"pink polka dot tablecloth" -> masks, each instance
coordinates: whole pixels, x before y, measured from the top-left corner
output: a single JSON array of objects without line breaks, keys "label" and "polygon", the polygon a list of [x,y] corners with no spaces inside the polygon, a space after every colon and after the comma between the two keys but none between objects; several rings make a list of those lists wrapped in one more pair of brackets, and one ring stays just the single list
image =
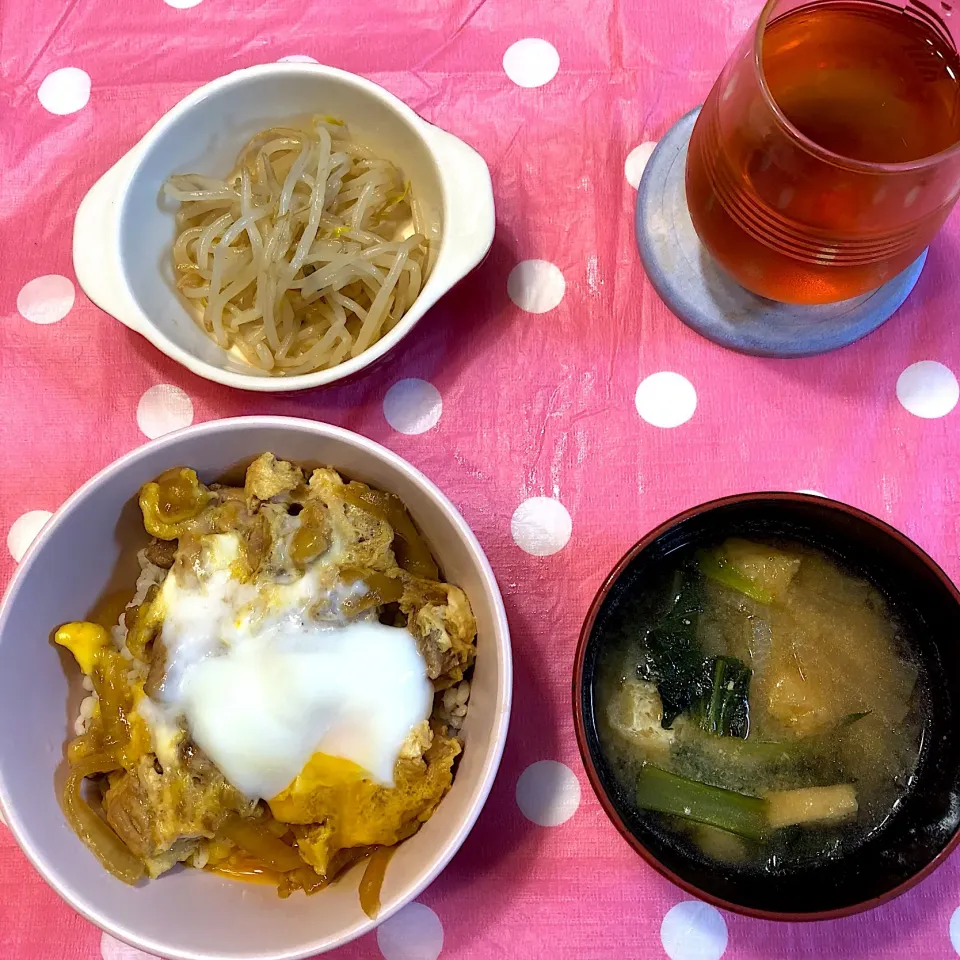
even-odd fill
[{"label": "pink polka dot tablecloth", "polygon": [[[801,361],[760,360],[730,353],[699,338],[672,317],[644,277],[632,236],[636,185],[653,144],[677,117],[702,100],[729,52],[759,11],[759,0],[413,0],[404,3],[283,0],[9,0],[0,7],[0,371],[0,575],[4,583],[47,516],[84,480],[136,445],[185,424],[240,414],[267,413],[316,418],[359,431],[409,459],[451,496],[487,550],[505,597],[514,639],[516,685],[511,729],[499,778],[474,832],[444,874],[414,903],[374,933],[335,954],[343,960],[486,960],[490,958],[732,960],[955,957],[960,946],[960,860],[956,856],[907,895],[867,915],[823,924],[783,925],[746,919],[700,904],[655,874],[618,837],[589,788],[575,746],[569,698],[572,657],[582,618],[605,572],[646,530],[686,507],[720,495],[759,489],[814,490],[866,509],[908,533],[957,579],[960,524],[957,297],[960,286],[960,219],[954,218],[934,244],[917,289],[892,321],[867,339],[832,355]],[[77,287],[71,265],[72,220],[85,190],[173,104],[201,84],[234,69],[291,57],[308,57],[368,76],[477,148],[491,166],[497,207],[497,235],[490,258],[427,316],[391,364],[345,387],[274,398],[230,391],[194,377],[92,305]],[[40,880],[0,824],[0,959],[5,960],[130,960],[139,956],[74,915]]]}]

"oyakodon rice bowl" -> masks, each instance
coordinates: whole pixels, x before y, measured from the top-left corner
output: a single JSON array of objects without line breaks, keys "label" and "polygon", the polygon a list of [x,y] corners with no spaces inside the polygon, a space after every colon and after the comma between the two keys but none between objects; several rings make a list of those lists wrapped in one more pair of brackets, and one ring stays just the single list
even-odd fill
[{"label": "oyakodon rice bowl", "polygon": [[[281,897],[323,889],[354,861],[368,860],[359,896],[365,913],[376,919],[383,872],[395,845],[415,833],[448,791],[462,745],[454,734],[466,712],[477,628],[467,598],[459,588],[439,581],[436,563],[398,498],[355,481],[347,483],[329,466],[309,472],[265,452],[246,469],[243,486],[201,484],[192,468],[174,467],[140,488],[139,504],[150,543],[137,555],[142,571],[115,625],[121,592],[89,621],[67,623],[55,632],[55,641],[72,653],[93,693],[85,699],[66,755],[71,769],[61,798],[72,828],[111,873],[128,883],[159,876],[180,862],[235,878],[275,884]],[[453,688],[449,710],[442,698]]]},{"label": "oyakodon rice bowl", "polygon": [[[505,654],[502,614],[449,523],[424,501],[418,475],[400,461],[379,467],[366,457],[378,447],[324,425],[258,418],[190,428],[185,435],[219,430],[233,452],[213,468],[196,435],[178,443],[200,467],[200,478],[154,458],[158,480],[140,483],[141,526],[138,543],[132,502],[122,512],[123,576],[108,576],[76,606],[87,622],[66,622],[59,634],[94,685],[96,697],[78,684],[69,702],[74,785],[85,761],[114,771],[95,778],[99,790],[85,794],[92,807],[100,802],[127,852],[126,866],[156,875],[184,858],[195,867],[131,887],[115,882],[81,846],[52,866],[43,848],[56,839],[31,832],[40,799],[25,808],[0,747],[0,794],[13,831],[47,877],[94,921],[141,947],[172,957],[222,956],[225,950],[193,903],[198,897],[215,911],[225,909],[235,890],[272,930],[229,934],[230,956],[305,956],[355,936],[370,923],[358,918],[357,881],[367,868],[361,895],[373,913],[379,879],[384,873],[381,919],[418,891],[405,884],[429,881],[468,830],[500,751]],[[246,489],[210,484],[229,467],[250,459],[251,444],[268,434],[266,424],[328,436],[325,443],[301,435],[301,450],[268,444],[310,466],[303,473],[283,460],[261,456],[248,471]],[[9,649],[7,627],[22,577],[44,560],[43,540],[70,522],[84,487],[44,532],[17,576],[3,610],[0,661]],[[361,866],[315,896],[276,901],[276,891],[323,887],[346,863],[373,852]],[[194,915],[176,930],[142,916],[141,900]],[[326,724],[322,738],[291,735],[290,717],[307,715]],[[277,952],[276,940],[289,945],[291,928],[277,929],[264,894],[283,918],[301,927],[294,951]],[[129,596],[139,570],[138,610],[130,609],[117,627],[118,586]],[[445,617],[457,639],[444,650],[423,643]],[[473,646],[471,604],[477,615],[479,656],[467,687]],[[85,874],[83,892],[63,888],[64,874]],[[132,907],[140,915],[134,928],[109,915]],[[340,472],[316,467],[324,460],[367,482],[344,482]],[[221,693],[227,685],[243,693],[242,709]],[[275,887],[223,878],[252,873]],[[370,847],[397,850],[390,865]],[[173,842],[155,844],[165,829],[173,829]],[[404,491],[404,501],[379,491],[390,487]],[[321,678],[332,673],[347,680],[325,685]],[[86,907],[103,890],[99,912]],[[120,717],[127,729],[105,729]],[[419,605],[410,591],[426,590]]]}]

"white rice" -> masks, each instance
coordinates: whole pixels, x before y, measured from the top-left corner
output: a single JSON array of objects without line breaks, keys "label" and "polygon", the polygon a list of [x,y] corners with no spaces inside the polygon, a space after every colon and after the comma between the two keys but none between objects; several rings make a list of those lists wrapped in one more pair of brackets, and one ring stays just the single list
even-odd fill
[{"label": "white rice", "polygon": [[446,724],[451,734],[456,735],[461,728],[467,712],[469,699],[471,690],[469,681],[464,680],[459,684],[451,687],[444,691],[440,702],[436,707],[434,713],[435,718]]}]

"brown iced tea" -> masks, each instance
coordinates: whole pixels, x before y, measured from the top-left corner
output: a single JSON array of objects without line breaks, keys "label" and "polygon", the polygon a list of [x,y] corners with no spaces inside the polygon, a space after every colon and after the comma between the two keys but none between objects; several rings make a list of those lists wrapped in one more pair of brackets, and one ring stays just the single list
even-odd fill
[{"label": "brown iced tea", "polygon": [[960,140],[960,59],[945,19],[920,3],[902,6],[859,0],[819,0],[799,6],[770,0],[754,35],[746,38],[721,75],[703,107],[691,139],[686,170],[687,197],[693,223],[704,245],[742,285],[761,295],[788,303],[823,303],[845,299],[874,289],[909,265],[925,248],[954,204],[960,185],[960,161],[952,149]]}]

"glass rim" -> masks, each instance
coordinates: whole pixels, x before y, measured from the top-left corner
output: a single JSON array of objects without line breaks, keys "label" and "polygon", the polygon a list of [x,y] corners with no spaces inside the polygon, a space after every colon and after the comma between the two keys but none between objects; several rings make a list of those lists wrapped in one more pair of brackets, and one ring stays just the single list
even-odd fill
[{"label": "glass rim", "polygon": [[[827,149],[805,135],[785,116],[769,89],[764,72],[762,59],[764,35],[773,10],[783,0],[767,0],[755,25],[752,47],[753,67],[764,99],[775,119],[790,137],[810,154],[833,165],[859,172],[878,174],[897,174],[932,168],[960,154],[960,140],[949,147],[927,157],[900,163],[878,163],[854,159]],[[881,0],[883,6],[894,6]]]}]

